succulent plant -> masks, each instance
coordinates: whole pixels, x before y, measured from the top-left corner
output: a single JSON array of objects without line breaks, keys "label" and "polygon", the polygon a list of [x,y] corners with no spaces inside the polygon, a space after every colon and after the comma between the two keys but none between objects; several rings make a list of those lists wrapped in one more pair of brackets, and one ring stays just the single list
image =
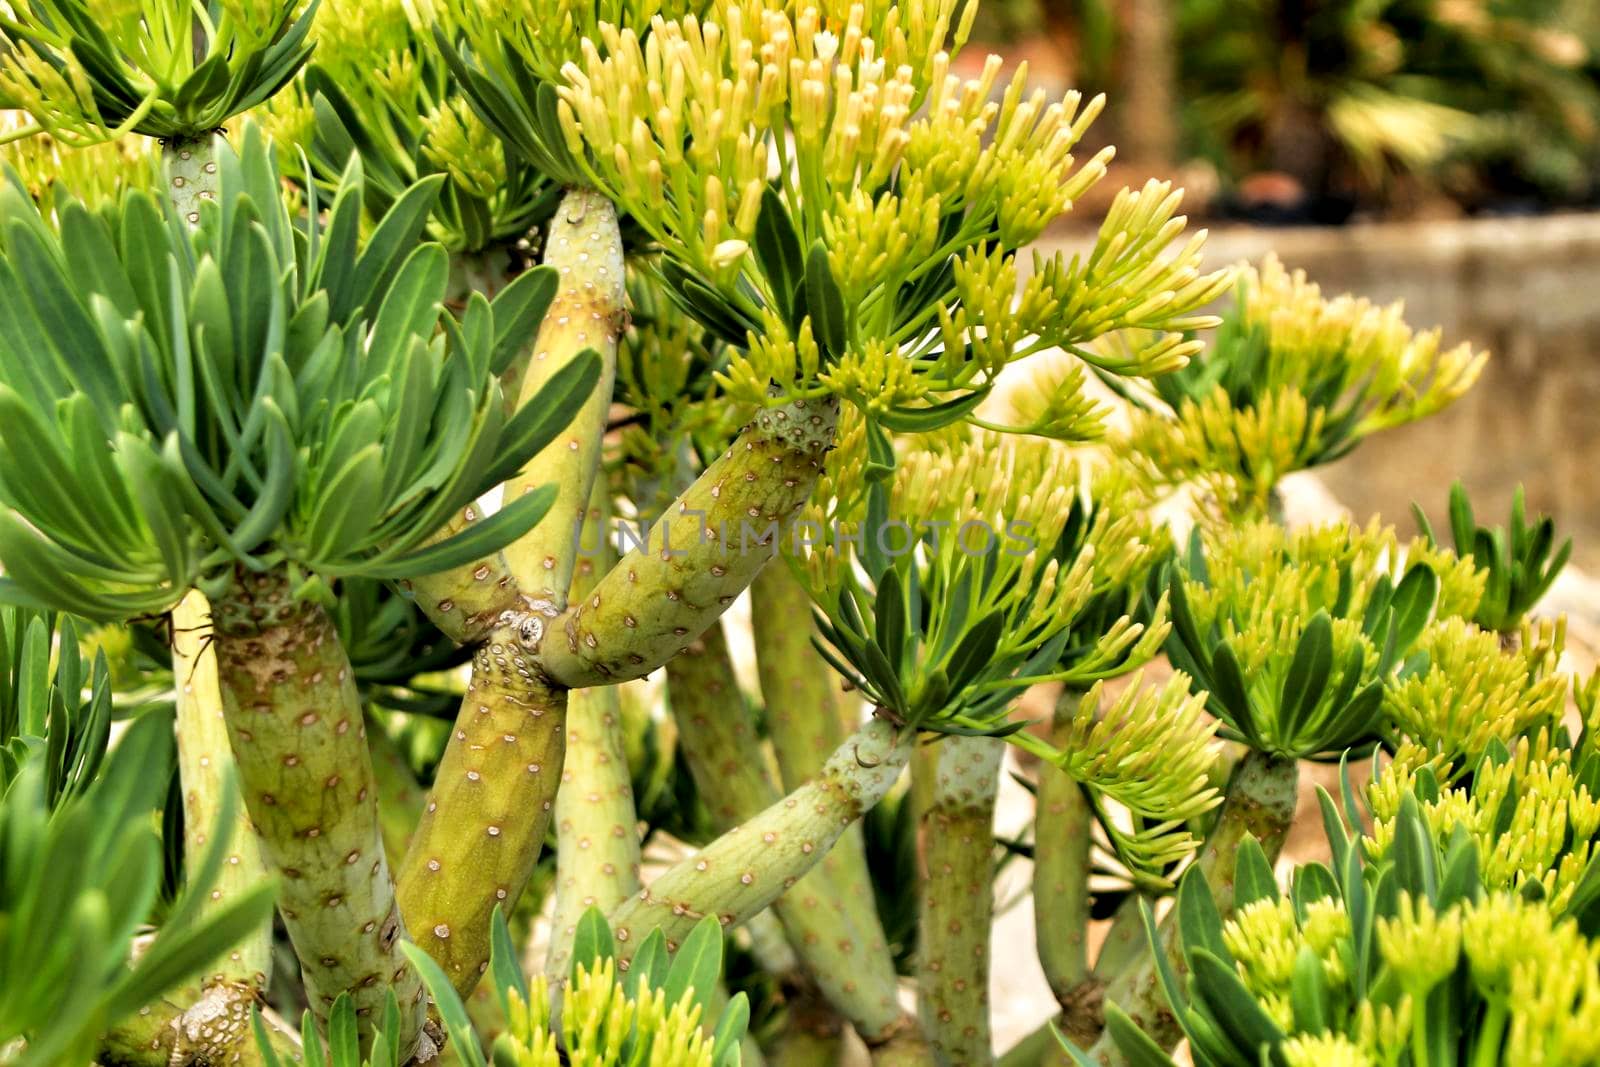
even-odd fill
[{"label": "succulent plant", "polygon": [[[1455,552],[1487,571],[1485,591],[1471,620],[1481,627],[1503,633],[1515,633],[1523,619],[1557,579],[1571,555],[1572,543],[1569,539],[1556,546],[1553,520],[1542,515],[1530,525],[1526,518],[1525,498],[1521,486],[1514,492],[1509,528],[1478,526],[1465,488],[1459,481],[1452,486],[1449,501],[1449,521]],[[1414,506],[1414,515],[1424,537],[1433,542],[1438,540],[1424,513]]]},{"label": "succulent plant", "polygon": [[[469,1064],[832,1064],[852,1029],[878,1065],[992,1062],[989,986],[998,885],[1031,858],[1039,953],[1070,1039],[1098,1064],[1160,1062],[1184,1035],[1204,1062],[1360,1062],[1420,1040],[1434,1061],[1453,1017],[1475,1061],[1527,1038],[1551,1062],[1582,1057],[1581,1038],[1549,1005],[1587,1019],[1596,683],[1571,683],[1560,624],[1524,622],[1566,556],[1546,522],[1487,533],[1458,505],[1456,551],[1373,524],[1287,531],[1271,522],[1279,480],[1458,398],[1483,360],[1356,298],[1331,299],[1277,265],[1210,273],[1168,182],[1121,191],[1081,254],[1019,256],[1105,176],[1109,150],[1079,158],[1101,100],[1050,96],[961,56],[976,8],[949,0],[814,6],[420,2],[206,5],[50,1],[0,12],[0,104],[21,104],[0,209],[0,648],[11,675],[0,689],[0,1061],[199,1067],[218,1062],[396,1067],[449,1055]],[[1294,812],[1300,761],[1378,760],[1365,813],[1348,785],[1328,867],[1303,869],[1285,907],[1270,875]],[[1481,925],[1502,920],[1577,963],[1492,981]],[[1037,796],[1033,826],[997,837],[994,817],[1008,773]],[[752,678],[733,606],[750,590]],[[1199,532],[1179,550],[1167,520],[1180,506]],[[1047,1054],[1048,1030],[1018,1047],[1018,1063]],[[1208,311],[1238,277],[1241,296],[1222,319]],[[299,1038],[272,1022],[272,1007],[305,1018]]]}]

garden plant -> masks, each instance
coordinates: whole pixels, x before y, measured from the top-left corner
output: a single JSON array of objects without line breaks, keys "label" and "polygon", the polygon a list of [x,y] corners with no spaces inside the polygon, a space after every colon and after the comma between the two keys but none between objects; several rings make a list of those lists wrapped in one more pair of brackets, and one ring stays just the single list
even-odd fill
[{"label": "garden plant", "polygon": [[[1508,531],[1478,526],[1464,491],[1451,497],[1451,545],[1372,522],[1288,527],[1280,482],[1461,397],[1487,358],[1356,297],[1330,297],[1276,262],[1210,271],[1167,182],[1120,191],[1079,252],[1029,250],[1104,175],[1111,153],[1077,150],[1103,100],[1031,90],[1026,73],[961,58],[975,3],[570,3],[551,0],[12,0],[0,3],[0,106],[9,109],[0,213],[0,1065],[696,1065],[1165,1063],[1183,1041],[1196,1064],[1586,1064],[1596,1060],[1600,682],[1569,675],[1560,623],[1528,617],[1571,551],[1517,502]],[[1020,947],[992,943],[997,877],[1030,869],[1038,958],[1061,1010],[1019,1045],[994,1049],[990,970]],[[1344,787],[1321,801],[1330,859],[1276,876],[1306,760],[1340,764]],[[1034,793],[1036,816],[1019,839],[995,837],[996,802],[1012,777]]]}]

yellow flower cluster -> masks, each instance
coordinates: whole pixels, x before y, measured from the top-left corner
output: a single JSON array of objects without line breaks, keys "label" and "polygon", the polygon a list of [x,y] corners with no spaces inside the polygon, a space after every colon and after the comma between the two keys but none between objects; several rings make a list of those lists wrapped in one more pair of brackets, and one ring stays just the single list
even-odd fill
[{"label": "yellow flower cluster", "polygon": [[499,140],[464,99],[454,97],[434,106],[422,122],[422,154],[437,167],[449,174],[455,183],[472,196],[490,202],[507,182],[507,166],[503,148]]},{"label": "yellow flower cluster", "polygon": [[124,135],[132,126],[107,131],[96,100],[92,83],[80,60],[70,51],[52,55],[47,58],[28,39],[13,39],[0,26],[0,107],[16,109],[29,115],[34,122],[30,128],[47,131],[58,144],[75,148],[97,145]]},{"label": "yellow flower cluster", "polygon": [[1379,306],[1347,294],[1328,300],[1301,271],[1290,272],[1274,257],[1269,257],[1259,269],[1247,269],[1241,279],[1241,307],[1246,325],[1265,329],[1269,358],[1260,369],[1266,388],[1337,385],[1338,403],[1328,406],[1357,415],[1354,433],[1359,437],[1431,415],[1465,394],[1480,374],[1488,356],[1464,343],[1441,353],[1439,329],[1416,333],[1405,323],[1403,304]]},{"label": "yellow flower cluster", "polygon": [[1344,1036],[1326,1033],[1317,1035],[1299,1035],[1289,1039],[1281,1047],[1281,1052],[1288,1067],[1376,1067],[1376,1062],[1361,1047]]},{"label": "yellow flower cluster", "polygon": [[[1585,937],[1572,919],[1562,919],[1546,905],[1514,894],[1492,893],[1482,901],[1455,906],[1442,913],[1402,895],[1400,913],[1393,919],[1377,921],[1377,944],[1384,961],[1416,1002],[1453,973],[1459,960],[1465,957],[1477,990],[1489,1004],[1489,1013],[1505,1018],[1505,1048],[1515,1050],[1518,1065],[1575,1065],[1593,1063],[1600,1055],[1600,945]],[[1487,1027],[1482,1034],[1500,1035]]]},{"label": "yellow flower cluster", "polygon": [[[1286,670],[1300,632],[1317,611],[1326,610],[1333,616],[1334,662],[1340,664],[1358,638],[1365,603],[1379,580],[1387,574],[1394,544],[1393,532],[1374,521],[1364,528],[1342,523],[1290,532],[1271,522],[1208,526],[1204,531],[1206,580],[1186,580],[1184,587],[1197,628],[1202,635],[1216,628],[1232,645],[1246,679],[1257,677],[1270,666]],[[1335,612],[1343,597],[1346,607]]]},{"label": "yellow flower cluster", "polygon": [[1342,903],[1329,897],[1309,902],[1303,920],[1297,916],[1294,903],[1286,896],[1258,899],[1243,907],[1223,925],[1223,939],[1241,977],[1269,1014],[1286,1030],[1292,1027],[1290,1000],[1297,960],[1302,950],[1308,948],[1316,958],[1330,987],[1342,988],[1349,979],[1341,949],[1351,934],[1350,920]]},{"label": "yellow flower cluster", "polygon": [[[1437,799],[1420,804],[1424,820],[1442,846],[1460,827],[1476,843],[1484,886],[1494,891],[1519,892],[1531,883],[1538,885],[1550,908],[1558,915],[1565,910],[1596,851],[1596,834],[1600,832],[1600,802],[1578,778],[1568,750],[1551,745],[1549,730],[1510,744],[1511,759],[1500,764],[1479,764],[1470,784],[1440,790]],[[1422,767],[1447,780],[1454,772],[1451,763],[1412,744],[1399,749],[1394,762],[1368,790],[1375,821],[1370,839],[1376,854],[1385,854],[1392,845],[1402,798],[1412,793]]]},{"label": "yellow flower cluster", "polygon": [[1056,738],[1059,753],[1056,762],[1077,780],[1091,784],[1137,812],[1160,812],[1164,823],[1139,831],[1147,863],[1154,869],[1187,856],[1195,844],[1183,823],[1208,811],[1222,800],[1209,775],[1216,758],[1215,721],[1204,714],[1205,694],[1191,693],[1189,677],[1177,672],[1161,686],[1144,686],[1142,672],[1136,672],[1118,697],[1107,698],[1099,681],[1084,695],[1064,733]]},{"label": "yellow flower cluster", "polygon": [[148,188],[156,180],[157,164],[154,142],[136,135],[80,148],[65,146],[48,134],[34,134],[10,140],[7,133],[26,129],[24,119],[0,113],[0,165],[13,169],[35,201],[48,210],[54,188],[65,188],[90,208],[117,198],[124,190]]},{"label": "yellow flower cluster", "polygon": [[1263,394],[1247,407],[1236,406],[1220,386],[1195,401],[1182,403],[1171,417],[1150,412],[1139,413],[1122,445],[1153,486],[1195,482],[1216,511],[1237,518],[1261,518],[1271,513],[1274,489],[1287,474],[1313,466],[1319,449],[1326,412],[1311,407],[1302,393],[1287,387]]},{"label": "yellow flower cluster", "polygon": [[1138,413],[1125,445],[1143,458],[1145,474],[1158,484],[1202,482],[1224,514],[1254,516],[1268,512],[1274,487],[1287,474],[1335,459],[1368,435],[1431,415],[1454,402],[1476,382],[1488,356],[1466,344],[1441,352],[1439,330],[1416,333],[1404,322],[1401,304],[1380,307],[1347,295],[1328,300],[1301,272],[1290,272],[1273,256],[1257,268],[1244,268],[1239,277],[1239,297],[1229,326],[1204,360],[1220,371],[1220,384],[1178,401],[1170,412],[1153,406]]},{"label": "yellow flower cluster", "polygon": [[543,975],[535,979],[529,991],[529,1002],[523,1002],[515,990],[508,991],[510,1005],[505,1032],[498,1041],[494,1063],[510,1063],[518,1067],[676,1067],[712,1067],[712,1043],[700,1027],[700,1009],[689,996],[668,1004],[663,990],[639,988],[631,999],[617,978],[615,962],[609,958],[591,967],[580,967],[563,998],[560,1051],[551,1025],[549,987]]},{"label": "yellow flower cluster", "polygon": [[1502,649],[1499,635],[1481,630],[1461,618],[1447,618],[1433,624],[1420,637],[1416,650],[1427,657],[1425,666],[1386,688],[1385,711],[1400,731],[1425,750],[1445,757],[1466,771],[1495,739],[1510,748],[1522,736],[1558,726],[1564,712],[1568,678],[1558,670],[1564,642],[1564,621],[1524,626],[1523,640],[1511,649]]}]

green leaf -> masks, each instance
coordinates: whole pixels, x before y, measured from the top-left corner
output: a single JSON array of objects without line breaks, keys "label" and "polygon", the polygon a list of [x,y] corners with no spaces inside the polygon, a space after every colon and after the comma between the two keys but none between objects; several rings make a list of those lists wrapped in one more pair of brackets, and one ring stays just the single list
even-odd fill
[{"label": "green leaf", "polygon": [[412,338],[426,338],[431,336],[441,314],[449,270],[447,253],[438,244],[425,244],[416,248],[402,266],[392,285],[383,296],[383,303],[367,341],[367,354],[364,362],[366,380],[370,381],[387,371],[402,351],[410,345]]},{"label": "green leaf", "polygon": [[965,635],[950,657],[945,669],[949,677],[952,692],[959,693],[982,673],[983,669],[991,663],[1005,628],[1004,612],[998,609],[979,620]]},{"label": "green leaf", "polygon": [[423,950],[409,941],[401,940],[399,946],[412,966],[416,968],[433,999],[456,1053],[468,1067],[486,1067],[479,1041],[460,997],[439,965]]},{"label": "green leaf", "polygon": [[381,516],[380,511],[383,476],[383,453],[380,445],[374,444],[361,450],[340,470],[324,482],[318,495],[308,534],[311,561],[330,562],[347,558],[364,544],[368,533]]},{"label": "green leaf", "polygon": [[1399,888],[1409,892],[1414,897],[1436,903],[1439,895],[1439,885],[1436,852],[1432,834],[1422,816],[1415,797],[1408,793],[1402,797],[1400,811],[1395,823],[1392,849],[1393,867]]},{"label": "green leaf", "polygon": [[722,967],[722,935],[719,920],[709,914],[697,924],[679,948],[663,983],[662,988],[669,1006],[687,998],[701,1007],[702,1019],[707,1016],[712,995]]},{"label": "green leaf", "polygon": [[879,582],[875,602],[875,615],[876,643],[884,653],[891,668],[898,678],[901,669],[906,633],[906,607],[899,572],[892,567],[885,570]]},{"label": "green leaf", "polygon": [[[406,256],[413,254],[446,179],[444,175],[430,175],[411,184],[396,200],[376,226],[361,253],[355,269],[359,286],[354,293],[353,306],[371,308],[375,297],[388,291]],[[347,152],[340,160],[351,158]]]},{"label": "green leaf", "polygon": [[586,349],[553,374],[527,403],[523,404],[502,430],[498,447],[499,457],[478,488],[485,492],[513,477],[532,457],[538,454],[566,428],[595,391],[603,370],[603,361],[593,349]]},{"label": "green leaf", "polygon": [[329,1013],[328,1032],[328,1046],[332,1067],[361,1067],[360,1042],[353,1003],[347,991],[340,991]]},{"label": "green leaf", "polygon": [[779,312],[791,327],[798,326],[792,320],[792,295],[804,281],[806,264],[799,237],[780,194],[770,184],[764,190],[753,236],[756,259],[780,303]]},{"label": "green leaf", "polygon": [[1284,679],[1279,712],[1279,733],[1284,742],[1294,742],[1323,697],[1333,665],[1333,632],[1331,620],[1325,611],[1318,611],[1306,626],[1296,647],[1295,653]]},{"label": "green leaf", "polygon": [[1235,870],[1235,891],[1234,908],[1239,909],[1262,899],[1278,900],[1279,892],[1272,868],[1259,841],[1252,835],[1247,835],[1238,848]]},{"label": "green leaf", "polygon": [[623,984],[625,994],[632,999],[661,988],[671,965],[666,938],[658,926],[641,942],[632,959]]},{"label": "green leaf", "polygon": [[865,429],[868,452],[868,463],[862,474],[868,484],[880,484],[891,476],[896,466],[896,457],[892,441],[876,418],[868,417],[865,421]]},{"label": "green leaf", "polygon": [[1329,1026],[1332,1009],[1326,976],[1322,964],[1313,950],[1308,946],[1302,945],[1296,957],[1292,973],[1290,999],[1295,1029],[1300,1032],[1314,1034],[1323,1032]]},{"label": "green leaf", "polygon": [[805,294],[815,336],[827,356],[837,360],[845,354],[847,347],[846,311],[842,294],[832,274],[824,244],[820,240],[813,244],[806,261]]},{"label": "green leaf", "polygon": [[[1105,1020],[1106,1030],[1131,1067],[1175,1067],[1175,1063],[1159,1045],[1113,1002],[1107,1002],[1105,1006]],[[1093,1062],[1085,1057],[1081,1062],[1092,1066]]]},{"label": "green leaf", "polygon": [[603,912],[597,907],[590,906],[580,917],[575,927],[572,954],[574,972],[580,966],[588,969],[605,960],[615,958],[616,952],[613,935]]},{"label": "green leaf", "polygon": [[1395,590],[1391,606],[1394,615],[1393,630],[1395,649],[1402,655],[1414,645],[1431,616],[1439,593],[1440,585],[1438,577],[1429,565],[1418,563],[1410,567]]},{"label": "green leaf", "polygon": [[352,571],[371,577],[393,580],[407,579],[435,573],[474,563],[498,551],[524,535],[542,521],[554,504],[558,491],[556,485],[544,485],[522,495],[493,514],[470,525],[460,533],[397,558],[356,565]]},{"label": "green leaf", "polygon": [[1148,949],[1155,963],[1158,982],[1170,1008],[1176,1014],[1180,1014],[1187,1009],[1189,1001],[1174,971],[1161,934],[1157,927],[1150,901],[1142,896],[1138,900],[1139,913],[1144,927]]},{"label": "green leaf", "polygon": [[925,407],[896,407],[877,414],[877,418],[885,428],[897,433],[929,433],[960,421],[973,412],[989,395],[991,389],[987,387],[960,397]]},{"label": "green leaf", "polygon": [[499,1000],[503,1012],[510,1013],[508,992],[515,991],[525,1005],[529,1000],[528,989],[518,961],[519,955],[510,934],[502,907],[496,903],[491,922],[491,970],[494,986],[494,993]]},{"label": "green leaf", "polygon": [[256,1005],[251,1004],[251,1023],[256,1041],[258,1052],[262,1060],[263,1067],[284,1067],[274,1049],[266,1026]]},{"label": "green leaf", "polygon": [[1198,867],[1192,864],[1180,879],[1176,902],[1178,928],[1185,956],[1199,949],[1207,950],[1225,960],[1231,960],[1231,955],[1225,947],[1222,919],[1209,885]]},{"label": "green leaf", "polygon": [[730,998],[721,1015],[713,1034],[712,1045],[712,1060],[714,1067],[737,1067],[740,1063],[740,1047],[746,1033],[750,1017],[750,1010],[747,995],[741,991]]},{"label": "green leaf", "polygon": [[495,296],[490,306],[493,313],[494,335],[490,364],[492,372],[497,376],[504,373],[518,353],[532,343],[559,287],[559,276],[554,267],[540,266],[522,273]]},{"label": "green leaf", "polygon": [[1254,1050],[1265,1046],[1272,1047],[1283,1040],[1284,1035],[1241,981],[1232,966],[1224,963],[1211,954],[1202,951],[1195,954],[1192,963],[1196,997],[1205,1003],[1211,1015],[1233,1043],[1239,1048]]}]

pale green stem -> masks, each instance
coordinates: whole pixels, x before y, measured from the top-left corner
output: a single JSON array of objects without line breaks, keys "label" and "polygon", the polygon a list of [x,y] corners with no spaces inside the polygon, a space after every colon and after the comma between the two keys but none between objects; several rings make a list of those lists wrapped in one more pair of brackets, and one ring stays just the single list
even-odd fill
[{"label": "pale green stem", "polygon": [[923,821],[927,875],[922,888],[918,964],[919,1007],[923,1025],[940,1061],[965,1067],[992,1063],[988,999],[994,863],[993,820],[1005,742],[999,738],[950,736],[941,741],[931,805]]},{"label": "pale green stem", "polygon": [[192,226],[200,224],[202,203],[217,201],[220,180],[215,154],[215,137],[210,134],[191,139],[170,139],[162,144],[163,172],[171,202],[178,215]]},{"label": "pale green stem", "polygon": [[388,860],[392,868],[400,865],[409,846],[411,835],[425,806],[426,794],[400,749],[379,723],[369,723],[368,742],[372,760],[379,801],[380,823]]},{"label": "pale green stem", "polygon": [[276,571],[263,574],[238,573],[226,597],[212,604],[214,647],[227,723],[246,807],[262,842],[263,853],[278,876],[278,906],[299,959],[311,1009],[323,1023],[336,996],[349,992],[364,1032],[381,1019],[386,996],[392,988],[401,1005],[404,1047],[409,1051],[419,1039],[426,1008],[423,985],[396,947],[406,935],[384,851],[362,708],[353,673],[332,622],[319,606],[295,599],[287,573]]},{"label": "pale green stem", "polygon": [[[178,761],[183,800],[186,858],[197,859],[207,849],[208,835],[220,830],[229,837],[223,865],[203,909],[221,909],[239,893],[254,889],[269,877],[260,846],[241,802],[234,825],[219,828],[217,819],[225,788],[238,793],[238,781],[228,777],[234,764],[219,685],[216,657],[211,647],[210,607],[201,593],[191,591],[173,610],[171,619]],[[207,985],[230,984],[259,992],[266,990],[272,963],[272,926],[269,918],[218,962],[217,970],[204,978]]]},{"label": "pale green stem", "polygon": [[[720,621],[667,664],[668,690],[682,749],[700,796],[720,831],[728,832],[780,800],[778,789],[768,776],[765,760],[733,668]],[[780,896],[773,906],[792,947],[827,1000],[851,1020],[868,1041],[894,1030],[902,1014],[896,995],[896,977],[887,948],[874,952],[863,932],[854,927],[842,902],[841,889],[821,866],[800,878],[792,890]]]},{"label": "pale green stem", "polygon": [[526,594],[564,609],[577,555],[577,526],[589,503],[599,463],[616,370],[617,346],[627,321],[624,261],[616,209],[610,200],[592,189],[576,188],[568,191],[555,213],[546,242],[544,264],[559,272],[558,291],[543,321],[522,383],[521,404],[529,403],[550,379],[588,349],[601,356],[602,372],[597,386],[567,428],[505,485],[506,501],[553,483],[558,495],[544,521],[504,551],[510,571]]},{"label": "pale green stem", "polygon": [[402,913],[419,943],[441,966],[459,992],[469,993],[488,966],[492,914],[497,905],[511,912],[531,877],[547,832],[562,771],[566,739],[567,691],[542,682],[526,641],[533,617],[516,613],[476,648],[467,691],[419,823],[399,870],[398,891]]},{"label": "pale green stem", "polygon": [[[1081,785],[1054,765],[1041,762],[1037,789],[1033,885],[1037,950],[1042,969],[1064,1013],[1063,1025],[1069,1038],[1093,1041],[1103,1023],[1100,1008],[1101,983],[1090,975],[1087,944],[1090,902],[1089,883],[1093,812]],[[1062,693],[1054,713],[1052,744],[1061,745],[1076,713],[1081,694],[1070,689]],[[1087,1028],[1078,1025],[1086,1015],[1091,1021]]]},{"label": "pale green stem", "polygon": [[549,622],[538,650],[540,662],[550,679],[575,688],[639,678],[658,668],[704,631],[732,604],[773,556],[811,492],[834,438],[838,409],[836,400],[795,402],[760,414],[669,508],[667,515],[650,529],[647,546],[634,546],[585,599]]},{"label": "pale green stem", "polygon": [[[484,641],[506,615],[526,610],[527,603],[502,554],[498,552],[462,566],[401,581],[398,586],[413,597],[418,608],[456,645],[471,645]],[[427,539],[427,544],[435,544],[457,535],[485,517],[478,504],[469,504]]]},{"label": "pale green stem", "polygon": [[[640,889],[640,842],[637,816],[625,744],[620,693],[615,685],[574,691],[569,696],[567,754],[555,808],[558,841],[555,908],[550,946],[544,969],[554,988],[567,979],[573,936],[579,918],[591,905],[608,912]],[[592,589],[609,554],[602,549],[608,502],[604,485],[596,485],[585,520],[582,553],[577,561],[572,584],[573,598],[580,599]]]},{"label": "pale green stem", "polygon": [[[752,633],[768,728],[785,790],[796,789],[820,769],[824,760],[856,726],[845,723],[856,702],[842,699],[841,680],[812,644],[811,599],[782,559],[762,570],[751,587]],[[825,860],[824,868],[837,890],[842,905],[864,940],[862,952],[891,960],[874,896],[860,825],[851,827]]]},{"label": "pale green stem", "polygon": [[630,958],[633,950],[651,930],[660,926],[671,950],[675,950],[702,917],[715,914],[725,930],[745,922],[768,906],[814,867],[846,827],[883,798],[903,771],[914,743],[910,732],[876,718],[841,745],[816,778],[657,877],[643,890],[609,915],[624,958]]}]

